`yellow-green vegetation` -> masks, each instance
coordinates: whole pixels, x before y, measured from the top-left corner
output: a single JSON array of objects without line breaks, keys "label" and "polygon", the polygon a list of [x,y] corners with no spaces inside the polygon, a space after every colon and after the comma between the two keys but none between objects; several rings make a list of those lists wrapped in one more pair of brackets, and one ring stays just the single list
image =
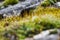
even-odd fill
[{"label": "yellow-green vegetation", "polygon": [[3,8],[10,6],[8,5],[14,5],[18,3],[20,1],[18,0],[4,0],[4,1],[0,3],[0,8],[1,10],[3,6]]},{"label": "yellow-green vegetation", "polygon": [[47,6],[54,5],[55,2],[56,4],[57,0],[44,0],[41,4],[41,6],[46,7]]},{"label": "yellow-green vegetation", "polygon": [[3,2],[3,6],[13,5],[18,3],[20,1],[18,0],[6,0]]},{"label": "yellow-green vegetation", "polygon": [[[59,8],[49,7],[43,8],[45,7],[38,6],[36,9],[31,12],[29,12],[30,15],[26,15],[29,14],[26,12],[24,13],[24,17],[23,18],[19,16],[8,17],[1,20],[0,21],[0,39],[2,40],[6,39],[7,40],[9,40],[9,37],[6,38],[6,36],[5,34],[8,33],[10,33],[10,35],[17,35],[18,38],[16,39],[20,40],[24,40],[24,38],[28,37],[32,37],[32,36],[37,34],[44,30],[52,29],[56,28],[60,28],[60,9]],[[5,36],[4,36],[4,35],[5,35]]]}]

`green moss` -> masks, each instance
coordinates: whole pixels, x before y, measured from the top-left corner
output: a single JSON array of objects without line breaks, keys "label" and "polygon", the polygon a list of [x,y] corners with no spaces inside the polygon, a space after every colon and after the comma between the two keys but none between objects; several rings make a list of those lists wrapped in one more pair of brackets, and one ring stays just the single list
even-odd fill
[{"label": "green moss", "polygon": [[55,2],[56,4],[57,0],[45,0],[41,5],[41,6],[46,7],[47,6],[54,5]]},{"label": "green moss", "polygon": [[50,3],[47,1],[46,1],[42,3],[41,6],[46,7],[46,6],[50,6]]},{"label": "green moss", "polygon": [[50,32],[50,34],[57,34],[58,33],[56,29],[55,30]]},{"label": "green moss", "polygon": [[16,0],[6,0],[3,2],[3,6],[13,5],[18,3],[20,1]]}]

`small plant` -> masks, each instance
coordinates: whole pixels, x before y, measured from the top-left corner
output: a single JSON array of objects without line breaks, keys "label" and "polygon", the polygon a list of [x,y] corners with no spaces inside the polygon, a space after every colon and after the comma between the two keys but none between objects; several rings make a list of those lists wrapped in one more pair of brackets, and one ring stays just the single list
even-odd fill
[{"label": "small plant", "polygon": [[5,7],[9,5],[13,5],[19,2],[17,1],[19,0],[6,0],[3,2],[3,6],[5,6]]},{"label": "small plant", "polygon": [[45,7],[50,6],[50,3],[47,1],[43,2],[42,2],[41,6]]},{"label": "small plant", "polygon": [[56,29],[54,31],[50,31],[50,34],[57,34],[58,33]]},{"label": "small plant", "polygon": [[41,6],[46,7],[51,5],[55,5],[53,4],[57,2],[57,0],[44,0],[46,1],[42,2]]}]

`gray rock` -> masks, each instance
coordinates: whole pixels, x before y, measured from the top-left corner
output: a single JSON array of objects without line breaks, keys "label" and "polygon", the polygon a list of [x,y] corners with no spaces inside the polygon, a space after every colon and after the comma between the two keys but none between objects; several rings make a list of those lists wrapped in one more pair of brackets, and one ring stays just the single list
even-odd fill
[{"label": "gray rock", "polygon": [[0,14],[7,15],[7,16],[20,14],[22,10],[26,9],[33,8],[40,4],[40,1],[38,0],[27,0],[23,2],[21,2],[13,6],[10,6],[6,8],[0,10]]},{"label": "gray rock", "polygon": [[36,40],[57,40],[58,39],[58,35],[56,34],[50,34],[49,36],[50,31],[53,31],[51,30],[46,30],[48,31],[43,31],[43,32],[39,34],[34,36],[33,39]]},{"label": "gray rock", "polygon": [[58,2],[54,4],[56,8],[57,7],[60,8],[60,2]]}]

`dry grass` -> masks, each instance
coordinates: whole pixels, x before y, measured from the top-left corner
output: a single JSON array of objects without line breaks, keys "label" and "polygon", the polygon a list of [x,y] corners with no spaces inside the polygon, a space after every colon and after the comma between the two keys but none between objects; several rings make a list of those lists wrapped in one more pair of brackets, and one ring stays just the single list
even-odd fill
[{"label": "dry grass", "polygon": [[[5,25],[6,23],[11,24],[11,23],[20,22],[18,23],[23,22],[29,21],[34,19],[34,16],[36,18],[37,17],[39,19],[44,16],[45,18],[45,16],[49,17],[52,16],[58,19],[60,19],[60,9],[58,8],[50,7],[46,7],[46,8],[38,6],[34,11],[29,13],[29,14],[31,15],[27,15],[28,13],[26,12],[24,13],[24,17],[22,18],[19,16],[15,16],[6,18],[0,21],[0,27],[5,27]],[[48,16],[49,15],[51,16]]]},{"label": "dry grass", "polygon": [[[37,27],[40,27],[39,22],[43,22],[44,23],[44,22],[47,22],[54,25],[57,25],[58,27],[60,27],[60,21],[59,20],[60,20],[60,9],[59,8],[54,8],[54,7],[46,7],[46,8],[44,8],[39,6],[37,8],[31,12],[31,11],[29,12],[29,16],[27,12],[24,13],[24,17],[23,18],[19,16],[7,17],[7,18],[3,19],[0,21],[0,32],[4,32],[5,30],[8,30],[12,28],[21,27],[21,25],[23,25],[25,23],[25,26],[28,26],[29,27],[30,26],[33,26],[29,28],[35,28],[35,26]],[[40,31],[43,29],[43,24],[41,25]],[[38,23],[36,26],[35,23]],[[28,24],[29,24],[29,25]],[[59,24],[59,25],[58,24]],[[34,27],[33,27],[34,26]],[[34,31],[33,31],[34,32]],[[3,40],[3,39],[2,40]]]}]

